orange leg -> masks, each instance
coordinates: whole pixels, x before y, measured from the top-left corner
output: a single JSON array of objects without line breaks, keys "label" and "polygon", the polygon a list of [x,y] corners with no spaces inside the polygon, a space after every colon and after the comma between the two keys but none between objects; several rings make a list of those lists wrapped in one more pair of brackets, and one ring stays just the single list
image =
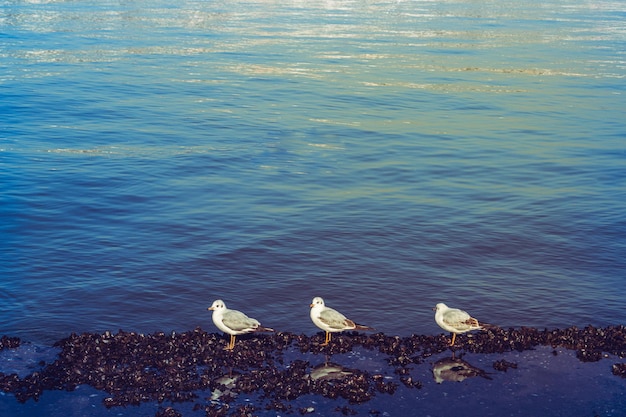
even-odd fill
[{"label": "orange leg", "polygon": [[331,339],[331,334],[330,332],[326,332],[325,342],[319,346],[327,346],[329,343]]},{"label": "orange leg", "polygon": [[231,335],[230,337],[230,341],[228,345],[223,349],[226,350],[233,350],[234,348],[235,340],[236,336],[235,335]]},{"label": "orange leg", "polygon": [[452,337],[451,341],[450,346],[453,346],[455,341],[456,333],[452,333]]}]

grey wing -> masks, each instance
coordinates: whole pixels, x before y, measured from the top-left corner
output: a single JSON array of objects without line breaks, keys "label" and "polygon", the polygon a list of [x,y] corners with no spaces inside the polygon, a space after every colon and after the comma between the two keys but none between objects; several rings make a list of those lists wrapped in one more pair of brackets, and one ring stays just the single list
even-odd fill
[{"label": "grey wing", "polygon": [[243,313],[239,311],[235,310],[228,310],[223,316],[223,324],[233,330],[238,331],[253,330],[261,324],[255,319],[251,318],[247,316]]},{"label": "grey wing", "polygon": [[458,329],[463,330],[470,329],[471,327],[470,323],[472,318],[467,312],[457,309],[451,309],[446,312],[443,317],[443,321],[448,325]]},{"label": "grey wing", "polygon": [[321,312],[319,317],[321,321],[330,327],[334,329],[341,330],[352,327],[355,325],[350,321],[342,314],[335,310],[327,307]]}]

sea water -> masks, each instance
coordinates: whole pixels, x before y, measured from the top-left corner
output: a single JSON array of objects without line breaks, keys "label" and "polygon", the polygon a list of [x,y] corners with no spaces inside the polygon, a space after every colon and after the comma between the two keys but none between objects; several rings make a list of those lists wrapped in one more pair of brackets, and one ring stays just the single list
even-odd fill
[{"label": "sea water", "polygon": [[184,331],[198,327],[215,332],[207,307],[217,298],[278,330],[312,334],[319,331],[309,320],[309,304],[316,295],[354,320],[391,335],[438,334],[431,309],[438,301],[467,310],[480,319],[505,327],[557,327],[625,324],[624,292],[626,275],[626,58],[625,3],[618,1],[531,0],[355,1],[329,0],[29,1],[2,0],[0,8],[0,333],[47,345],[75,331]]}]

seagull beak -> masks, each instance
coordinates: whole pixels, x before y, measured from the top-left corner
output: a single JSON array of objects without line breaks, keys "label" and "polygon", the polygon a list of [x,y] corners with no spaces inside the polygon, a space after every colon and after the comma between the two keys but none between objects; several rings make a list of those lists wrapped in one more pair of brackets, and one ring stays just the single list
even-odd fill
[{"label": "seagull beak", "polygon": [[433,306],[432,311],[436,311],[437,309],[438,308],[434,307]]},{"label": "seagull beak", "polygon": [[314,305],[312,302],[310,305],[310,308],[313,308],[314,306]]},{"label": "seagull beak", "polygon": [[206,310],[210,310],[213,311],[216,309],[214,307],[210,307]]}]

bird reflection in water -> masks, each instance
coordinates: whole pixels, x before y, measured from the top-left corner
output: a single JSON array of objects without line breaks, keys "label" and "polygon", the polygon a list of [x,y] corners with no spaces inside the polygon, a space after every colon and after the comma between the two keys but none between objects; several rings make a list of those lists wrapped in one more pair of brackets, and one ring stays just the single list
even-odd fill
[{"label": "bird reflection in water", "polygon": [[230,368],[229,373],[224,375],[213,382],[217,386],[212,389],[210,401],[213,403],[217,403],[221,402],[227,398],[233,398],[237,396],[237,394],[234,390],[236,385],[236,382],[239,376],[238,374],[233,374],[232,368]]},{"label": "bird reflection in water", "polygon": [[311,380],[316,381],[325,381],[340,380],[345,378],[353,374],[345,368],[340,365],[327,361],[311,369],[310,376]]},{"label": "bird reflection in water", "polygon": [[460,382],[466,379],[478,376],[491,380],[492,378],[483,370],[474,366],[459,358],[455,358],[454,355],[450,358],[443,358],[434,363],[433,368],[433,375],[435,382],[440,384],[444,381]]}]

